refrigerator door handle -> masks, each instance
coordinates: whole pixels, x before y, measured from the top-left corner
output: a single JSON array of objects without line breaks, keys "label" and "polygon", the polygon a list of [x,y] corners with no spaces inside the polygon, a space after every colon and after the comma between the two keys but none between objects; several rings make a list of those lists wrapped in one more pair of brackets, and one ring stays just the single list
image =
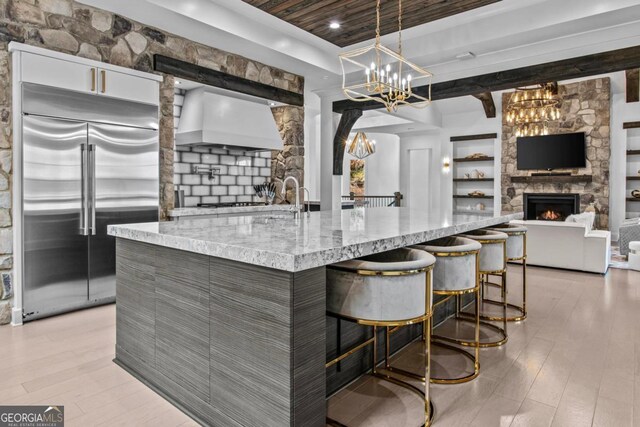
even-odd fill
[{"label": "refrigerator door handle", "polygon": [[88,189],[89,185],[88,180],[88,167],[87,144],[80,144],[81,158],[81,209],[82,211],[80,217],[80,234],[85,236],[89,235],[88,223],[89,219],[89,214]]},{"label": "refrigerator door handle", "polygon": [[88,146],[89,159],[90,181],[90,223],[89,230],[91,235],[96,235],[96,221],[95,217],[96,207],[96,164],[95,160],[96,150],[96,145],[90,143]]}]

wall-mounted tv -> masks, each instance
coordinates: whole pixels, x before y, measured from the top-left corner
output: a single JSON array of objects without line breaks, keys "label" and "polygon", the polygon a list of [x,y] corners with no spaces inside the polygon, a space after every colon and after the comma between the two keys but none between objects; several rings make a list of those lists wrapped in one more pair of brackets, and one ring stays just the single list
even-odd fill
[{"label": "wall-mounted tv", "polygon": [[561,169],[582,168],[586,167],[586,154],[585,133],[567,133],[564,134],[524,137],[517,138],[517,168],[520,170],[546,170]]}]

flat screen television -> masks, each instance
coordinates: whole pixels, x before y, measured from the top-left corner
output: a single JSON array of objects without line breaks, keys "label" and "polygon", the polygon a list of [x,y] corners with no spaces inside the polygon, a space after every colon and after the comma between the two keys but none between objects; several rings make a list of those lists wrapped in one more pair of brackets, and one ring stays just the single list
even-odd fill
[{"label": "flat screen television", "polygon": [[567,133],[564,134],[524,137],[517,138],[517,166],[518,170],[545,170],[562,169],[581,168],[586,167],[586,158],[585,133]]}]

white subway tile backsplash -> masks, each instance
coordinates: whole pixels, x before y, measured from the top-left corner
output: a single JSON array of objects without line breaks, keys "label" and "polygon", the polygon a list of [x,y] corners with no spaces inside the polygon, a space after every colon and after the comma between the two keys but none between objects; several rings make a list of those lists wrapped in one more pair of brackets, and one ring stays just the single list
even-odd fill
[{"label": "white subway tile backsplash", "polygon": [[189,152],[183,152],[185,153],[181,153],[182,161],[182,162],[187,163],[196,164],[200,164],[201,162],[201,156],[199,153]]},{"label": "white subway tile backsplash", "polygon": [[210,153],[210,149],[208,147],[204,146],[193,146],[191,151],[195,153]]},{"label": "white subway tile backsplash", "polygon": [[[263,201],[256,197],[253,185],[258,185],[270,181],[271,169],[271,152],[261,152],[257,153],[202,146],[195,147],[189,146],[177,146],[174,152],[174,183],[179,186],[185,193],[185,206],[194,206],[201,203],[219,203],[258,202]],[[191,168],[196,165],[208,168],[212,167],[220,169],[213,182],[209,180],[207,175],[194,174]]]},{"label": "white subway tile backsplash", "polygon": [[220,198],[217,196],[205,196],[207,197],[202,197],[201,203],[215,204],[220,203]]},{"label": "white subway tile backsplash", "polygon": [[210,196],[211,194],[211,187],[207,185],[200,185],[198,186],[193,186],[192,189],[192,195],[195,196]]},{"label": "white subway tile backsplash", "polygon": [[259,171],[260,176],[269,177],[271,176],[271,168],[264,167],[266,168],[260,168],[260,173]]},{"label": "white subway tile backsplash", "polygon": [[241,186],[230,186],[228,187],[229,191],[229,195],[233,195],[237,196],[240,195],[244,195],[244,188]]},{"label": "white subway tile backsplash", "polygon": [[186,197],[185,195],[185,206],[197,206],[197,204],[201,203],[200,200],[202,199],[199,197]]},{"label": "white subway tile backsplash", "polygon": [[197,185],[201,185],[202,183],[202,176],[200,175],[184,174],[186,175],[182,175],[182,184],[185,185],[192,185],[190,186]]},{"label": "white subway tile backsplash", "polygon": [[228,186],[212,186],[211,189],[211,194],[214,196],[219,196],[228,195]]},{"label": "white subway tile backsplash", "polygon": [[174,174],[186,174],[191,173],[191,165],[186,163],[174,163]]},{"label": "white subway tile backsplash", "polygon": [[220,162],[219,155],[211,154],[202,154],[201,159],[202,163],[207,164],[213,164],[211,165],[217,164]]},{"label": "white subway tile backsplash", "polygon": [[225,155],[221,155],[220,158],[220,163],[224,165],[235,165],[236,163],[236,158],[235,156]]},{"label": "white subway tile backsplash", "polygon": [[220,176],[220,182],[218,182],[222,185],[236,185],[236,176],[232,176],[226,175],[224,176]]}]

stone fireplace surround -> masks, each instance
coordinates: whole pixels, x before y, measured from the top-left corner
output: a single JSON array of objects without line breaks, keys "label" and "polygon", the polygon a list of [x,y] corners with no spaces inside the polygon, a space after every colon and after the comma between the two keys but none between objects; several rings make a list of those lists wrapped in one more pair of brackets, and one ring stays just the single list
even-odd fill
[{"label": "stone fireplace surround", "polygon": [[[524,193],[541,194],[578,194],[580,198],[580,214],[593,201],[597,213],[596,228],[602,230],[609,229],[609,186],[611,83],[608,77],[581,81],[559,86],[558,90],[562,101],[560,107],[561,119],[550,126],[550,134],[557,134],[575,132],[585,132],[586,140],[587,168],[564,170],[572,175],[583,175],[590,178],[580,182],[571,182],[564,177],[535,180],[524,180],[524,182],[513,182],[512,177],[527,177],[540,171],[531,171],[517,170],[517,147],[514,127],[506,122],[506,115],[503,109],[501,178],[502,204],[502,212],[515,212],[524,210]],[[503,94],[503,108],[507,107],[511,91]]]}]

